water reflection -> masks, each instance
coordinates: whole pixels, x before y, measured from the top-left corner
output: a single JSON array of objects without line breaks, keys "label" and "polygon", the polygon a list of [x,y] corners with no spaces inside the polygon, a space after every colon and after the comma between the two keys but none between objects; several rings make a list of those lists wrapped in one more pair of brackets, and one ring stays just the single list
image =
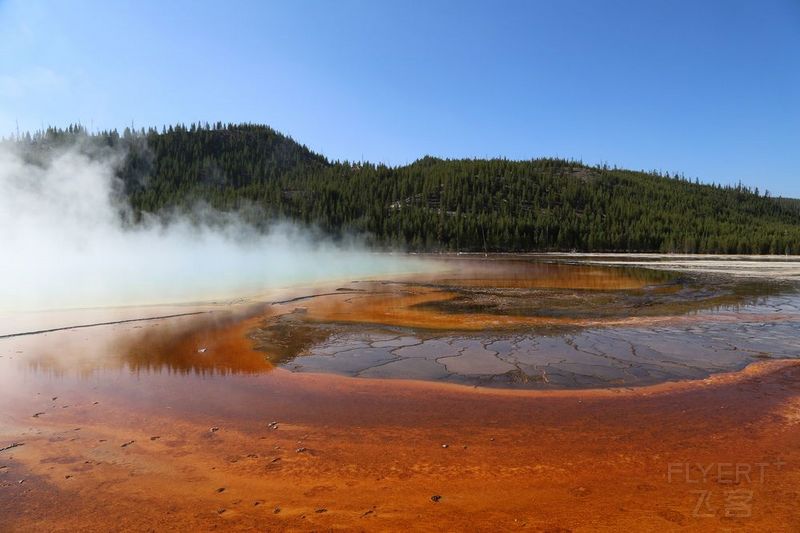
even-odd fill
[{"label": "water reflection", "polygon": [[360,377],[429,379],[474,384],[537,388],[596,387],[640,385],[675,379],[702,377],[714,372],[738,368],[760,357],[798,357],[796,331],[800,309],[795,289],[785,285],[730,279],[708,281],[701,277],[635,268],[613,268],[507,260],[451,262],[458,267],[439,275],[389,281],[352,282],[338,288],[275,303],[201,315],[66,331],[0,341],[0,362],[40,375],[89,377],[100,371],[118,370],[134,377],[154,374],[193,375],[203,377],[267,373],[279,365],[295,371],[331,372]]},{"label": "water reflection", "polygon": [[[176,373],[214,374],[243,373],[255,374],[268,371],[273,368],[262,353],[252,350],[252,343],[246,335],[249,328],[253,326],[252,318],[234,314],[227,314],[222,317],[210,317],[193,320],[179,327],[164,327],[156,328],[144,335],[137,336],[118,346],[116,350],[120,363],[135,373],[157,371],[164,368]],[[263,307],[249,313],[263,312]]]},{"label": "water reflection", "polygon": [[489,287],[493,288],[595,290],[613,291],[642,289],[651,285],[661,285],[680,280],[680,273],[641,268],[593,266],[552,262],[533,261],[522,258],[462,259],[445,260],[444,264],[454,267],[449,271],[418,277],[415,281],[428,284],[459,287]]},{"label": "water reflection", "polygon": [[24,362],[26,370],[54,377],[62,377],[75,374],[87,378],[99,371],[118,369],[134,375],[154,373],[194,374],[201,376],[227,375],[236,373],[253,374],[267,372],[274,367],[261,353],[254,350],[252,341],[247,335],[248,331],[268,314],[266,305],[258,305],[234,311],[219,311],[200,315],[144,322],[135,322],[77,330],[64,330],[43,335],[12,338],[0,343],[0,347],[17,354],[17,361]]},{"label": "water reflection", "polygon": [[[296,371],[330,372],[360,377],[407,378],[450,381],[471,384],[554,388],[644,385],[673,379],[698,378],[724,370],[735,370],[759,358],[797,357],[796,327],[798,319],[796,290],[790,285],[732,278],[719,279],[634,268],[611,268],[501,260],[473,262],[460,271],[403,281],[358,283],[302,302],[292,302],[277,315],[264,323],[251,334],[271,361]],[[762,350],[753,349],[752,335],[764,333],[752,323],[769,322],[771,341],[764,341]]]}]

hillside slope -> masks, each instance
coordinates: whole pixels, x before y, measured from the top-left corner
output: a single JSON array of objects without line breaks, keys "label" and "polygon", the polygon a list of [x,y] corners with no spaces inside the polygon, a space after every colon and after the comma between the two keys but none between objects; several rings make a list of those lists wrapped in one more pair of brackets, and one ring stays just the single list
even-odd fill
[{"label": "hillside slope", "polygon": [[[797,201],[770,198],[744,187],[725,187],[701,184],[657,174],[590,166],[558,159],[538,159],[526,161],[423,158],[408,166],[392,167],[367,163],[332,162],[269,127],[257,125],[225,125],[217,124],[135,132],[103,132],[89,137],[92,144],[125,149],[126,156],[118,171],[135,212],[152,212],[204,202],[225,211],[247,207],[251,222],[265,223],[278,217],[310,223],[335,236],[358,232],[375,244],[431,251],[537,251],[548,250],[731,253],[800,253],[800,212]],[[78,136],[88,137],[81,127],[51,130],[16,141],[34,150]]]}]

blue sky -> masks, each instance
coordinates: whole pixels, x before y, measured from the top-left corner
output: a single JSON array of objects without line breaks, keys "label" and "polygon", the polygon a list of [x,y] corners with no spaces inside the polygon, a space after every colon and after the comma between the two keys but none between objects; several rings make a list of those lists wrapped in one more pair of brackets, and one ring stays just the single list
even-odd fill
[{"label": "blue sky", "polygon": [[405,164],[427,154],[448,157],[503,156],[516,159],[555,155],[638,169],[659,169],[723,183],[743,182],[779,194],[800,197],[800,0],[721,1],[580,1],[474,2],[414,1],[156,2],[0,0],[0,136],[13,133],[17,120],[22,130],[79,122],[95,129],[199,121],[265,122],[331,158]]}]

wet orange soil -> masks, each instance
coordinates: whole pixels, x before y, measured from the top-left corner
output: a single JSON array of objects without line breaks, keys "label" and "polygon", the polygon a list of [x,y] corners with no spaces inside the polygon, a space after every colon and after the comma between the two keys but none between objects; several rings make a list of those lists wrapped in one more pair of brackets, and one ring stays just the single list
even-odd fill
[{"label": "wet orange soil", "polygon": [[[12,376],[10,357],[25,358],[33,340],[3,345],[5,358],[0,360],[0,463],[0,531],[213,530],[461,530],[480,531],[699,530],[797,531],[800,527],[800,364],[774,361],[705,380],[630,390],[539,392],[488,390],[424,382],[357,379],[283,371],[226,374],[225,368],[249,370],[261,356],[242,341],[248,320],[175,328],[172,335],[142,336],[124,347],[114,346],[125,367],[94,370],[93,374],[42,376],[41,372]],[[75,332],[57,332],[35,342],[77,348],[93,340]],[[137,365],[135,353],[177,354],[189,366],[182,367],[170,356]],[[198,363],[206,352],[217,363]]]},{"label": "wet orange soil", "polygon": [[[306,320],[465,330],[533,325],[543,317],[477,313],[450,314],[419,305],[453,297],[447,285],[479,284],[514,288],[579,286],[584,290],[640,290],[646,282],[621,270],[598,277],[595,270],[573,270],[577,278],[565,281],[539,265],[537,282],[476,268],[466,276],[427,277],[420,285],[360,284],[316,298],[193,316],[0,339],[0,531],[252,530],[591,531],[800,531],[800,362],[774,361],[755,364],[740,372],[637,389],[537,391],[474,388],[452,384],[294,373],[271,365],[248,336],[265,320],[301,307]],[[602,324],[692,320],[697,317],[669,315],[606,320]],[[731,310],[703,320],[742,320],[742,314]],[[595,321],[549,317],[583,326]],[[782,320],[775,311],[757,319]]]},{"label": "wet orange soil", "polygon": [[415,287],[409,291],[396,288],[388,291],[370,290],[364,294],[333,294],[322,297],[306,310],[306,318],[318,322],[331,322],[365,324],[365,323],[427,329],[477,331],[492,327],[552,324],[572,325],[578,323],[578,319],[564,318],[511,316],[485,313],[446,314],[433,309],[422,307],[420,305],[445,301],[453,298],[457,295],[451,292],[423,287]]},{"label": "wet orange soil", "polygon": [[[583,327],[673,324],[696,320],[690,313],[716,307],[714,316],[703,317],[710,320],[743,320],[743,314],[737,310],[733,313],[719,312],[721,306],[736,306],[744,300],[743,296],[723,293],[709,295],[695,301],[681,301],[674,299],[667,304],[657,298],[672,295],[682,288],[682,284],[666,282],[675,280],[676,274],[635,269],[534,262],[504,259],[450,258],[436,260],[443,265],[443,270],[402,277],[399,282],[373,281],[344,284],[333,292],[318,291],[311,304],[307,297],[286,300],[274,308],[275,314],[282,314],[297,308],[303,309],[305,320],[321,323],[370,324],[420,329],[469,331],[546,326],[572,326]],[[619,307],[620,302],[604,300],[604,294],[642,294],[645,289],[654,297],[639,309],[631,308],[616,316],[585,317],[565,307],[561,316],[536,313],[508,313],[471,310],[449,313],[438,306],[463,296],[463,288],[487,290],[489,295],[497,293],[502,301],[504,290],[510,290],[512,297],[518,300],[546,301],[554,304],[558,300],[570,302],[574,311],[593,306]],[[770,311],[763,314],[752,314],[746,318],[754,320],[783,320],[788,316]]]},{"label": "wet orange soil", "polygon": [[[490,328],[515,328],[527,326],[576,326],[580,327],[673,324],[696,320],[693,315],[631,316],[620,318],[593,318],[542,316],[507,315],[492,313],[445,313],[433,308],[424,307],[425,304],[444,302],[456,297],[455,293],[439,289],[416,286],[412,288],[398,287],[380,289],[372,286],[362,294],[344,293],[321,295],[311,306],[291,303],[282,305],[283,312],[298,307],[303,308],[307,320],[329,323],[374,324],[413,328],[438,330],[481,331]],[[719,312],[705,319],[719,321],[748,319],[757,321],[784,320],[789,315],[778,313],[750,313],[746,316],[741,313]]]}]

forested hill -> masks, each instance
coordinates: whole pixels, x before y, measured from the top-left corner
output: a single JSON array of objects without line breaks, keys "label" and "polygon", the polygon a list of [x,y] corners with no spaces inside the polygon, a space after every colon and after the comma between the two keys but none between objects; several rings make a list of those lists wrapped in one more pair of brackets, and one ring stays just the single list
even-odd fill
[{"label": "forested hill", "polygon": [[721,253],[800,253],[800,207],[797,201],[772,198],[756,189],[707,185],[658,174],[589,166],[572,161],[545,158],[526,161],[423,158],[408,166],[392,167],[368,163],[332,162],[267,126],[222,124],[143,131],[105,132],[89,135],[80,127],[47,131],[12,141],[33,152],[80,137],[89,137],[89,146],[122,147],[127,155],[118,170],[134,212],[155,212],[204,202],[224,211],[244,208],[257,224],[284,217],[312,224],[337,237],[351,232],[363,235],[374,244],[423,251],[631,251]]}]

